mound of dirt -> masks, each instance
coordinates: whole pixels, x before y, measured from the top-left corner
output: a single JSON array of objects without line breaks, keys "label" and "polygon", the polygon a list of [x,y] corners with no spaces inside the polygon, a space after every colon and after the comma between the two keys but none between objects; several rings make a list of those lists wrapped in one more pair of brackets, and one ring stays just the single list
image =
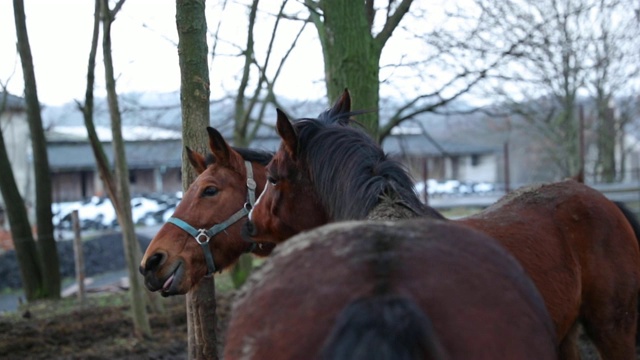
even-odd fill
[{"label": "mound of dirt", "polygon": [[[56,360],[69,359],[187,359],[187,324],[185,308],[185,298],[181,296],[164,299],[165,312],[161,314],[150,314],[152,333],[152,339],[138,339],[133,336],[133,326],[129,313],[131,308],[127,305],[104,305],[105,300],[95,294],[84,307],[61,312],[57,308],[61,303],[52,302],[30,306],[29,310],[22,309],[21,313],[0,317],[0,359],[52,359]],[[226,323],[229,310],[229,294],[218,294],[218,324]],[[127,301],[115,301],[115,303],[126,304]]]}]

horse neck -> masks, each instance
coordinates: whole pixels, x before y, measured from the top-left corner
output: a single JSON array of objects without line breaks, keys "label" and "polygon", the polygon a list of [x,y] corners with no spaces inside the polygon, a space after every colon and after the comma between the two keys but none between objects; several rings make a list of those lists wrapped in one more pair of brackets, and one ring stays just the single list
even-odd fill
[{"label": "horse neck", "polygon": [[411,218],[420,216],[414,212],[400,201],[396,199],[387,196],[383,196],[380,200],[369,213],[366,219],[369,220],[389,220],[393,221]]}]

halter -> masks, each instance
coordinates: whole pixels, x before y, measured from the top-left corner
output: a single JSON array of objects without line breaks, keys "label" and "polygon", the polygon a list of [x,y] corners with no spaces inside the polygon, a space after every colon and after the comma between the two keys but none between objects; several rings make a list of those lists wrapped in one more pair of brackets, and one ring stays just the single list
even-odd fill
[{"label": "halter", "polygon": [[[255,195],[256,183],[253,177],[252,165],[249,161],[245,161],[247,176],[247,186],[248,190],[247,197],[247,201],[243,207],[223,222],[215,225],[208,229],[197,229],[184,221],[175,217],[170,217],[167,222],[173,224],[190,234],[202,248],[204,252],[208,270],[207,275],[213,274],[216,270],[212,254],[208,245],[210,240],[219,233],[225,230],[230,226],[248,214],[255,203]],[[252,242],[250,247],[247,252],[253,251],[257,243]]]}]

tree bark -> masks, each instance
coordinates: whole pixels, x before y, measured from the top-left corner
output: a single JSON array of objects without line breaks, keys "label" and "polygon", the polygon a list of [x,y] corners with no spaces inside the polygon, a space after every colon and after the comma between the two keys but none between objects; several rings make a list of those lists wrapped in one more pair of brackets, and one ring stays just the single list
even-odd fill
[{"label": "tree bark", "polygon": [[[317,29],[322,46],[325,68],[325,79],[328,97],[331,102],[339,97],[345,88],[349,89],[352,96],[352,109],[371,111],[358,116],[358,120],[374,138],[379,139],[379,73],[381,52],[385,44],[411,4],[412,0],[402,0],[392,14],[389,14],[381,32],[375,36],[371,33],[373,2],[334,0],[324,0],[320,1],[304,0],[311,9],[311,17]],[[318,14],[317,10],[322,10],[322,19]]]},{"label": "tree bark", "polygon": [[145,299],[141,280],[137,273],[141,257],[141,253],[137,239],[132,218],[129,184],[129,173],[126,158],[124,142],[122,134],[122,124],[119,107],[111,52],[111,38],[110,34],[111,26],[117,12],[123,4],[125,0],[120,0],[115,6],[113,10],[109,10],[108,0],[103,0],[101,5],[103,24],[103,53],[105,69],[105,78],[109,110],[111,120],[112,140],[113,144],[115,165],[116,197],[119,203],[116,212],[123,236],[123,244],[128,271],[130,287],[129,291],[135,332],[138,337],[151,337],[151,331],[148,316],[145,305]]},{"label": "tree bark", "polygon": [[19,267],[25,294],[27,301],[31,301],[41,297],[42,276],[38,262],[37,249],[28,218],[27,212],[17,186],[7,152],[2,132],[2,127],[0,127],[0,171],[3,175],[0,178],[0,188],[5,204]]},{"label": "tree bark", "polygon": [[25,86],[25,98],[31,138],[35,177],[35,209],[37,229],[37,248],[42,277],[42,298],[49,298],[56,299],[60,297],[61,283],[57,248],[53,233],[52,212],[51,208],[52,202],[52,192],[46,140],[42,123],[40,104],[38,99],[36,82],[31,51],[26,26],[23,0],[14,0],[14,13],[18,43],[18,50],[20,55]]},{"label": "tree bark", "polygon": [[[209,124],[209,106],[210,88],[208,64],[208,49],[206,37],[207,29],[204,0],[176,0],[176,24],[179,37],[178,51],[181,74],[181,89],[180,94],[182,115],[183,145],[204,153],[208,151],[206,146],[208,143],[205,129]],[[218,359],[217,352],[215,286],[214,276],[207,276],[186,295],[186,302],[188,325],[188,351],[190,359]],[[183,150],[182,159],[182,183],[185,191],[197,175],[189,165],[187,154]]]}]

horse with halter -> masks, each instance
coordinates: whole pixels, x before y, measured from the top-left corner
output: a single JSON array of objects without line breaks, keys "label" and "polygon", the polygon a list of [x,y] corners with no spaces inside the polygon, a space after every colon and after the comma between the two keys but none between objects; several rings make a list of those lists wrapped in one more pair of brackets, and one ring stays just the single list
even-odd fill
[{"label": "horse with halter", "polygon": [[221,271],[234,264],[242,254],[248,252],[261,256],[267,256],[273,248],[274,243],[258,243],[244,240],[241,236],[241,229],[248,213],[255,201],[256,194],[261,192],[265,183],[264,165],[273,157],[271,153],[262,152],[229,146],[218,131],[209,127],[208,131],[211,154],[208,158],[188,148],[186,149],[189,161],[199,175],[184,193],[180,203],[167,223],[163,225],[147,247],[140,266],[140,272],[144,276],[146,287],[152,291],[160,291],[163,296],[185,294],[205,276]]},{"label": "horse with halter", "polygon": [[[638,294],[640,287],[640,254],[636,237],[630,221],[617,205],[597,191],[576,181],[570,180],[516,190],[477,215],[450,222],[479,230],[497,240],[514,255],[537,286],[553,319],[561,359],[579,359],[576,341],[580,323],[603,357],[607,359],[635,359]],[[267,185],[250,214],[247,230],[255,241],[279,243],[300,232],[332,222],[348,220],[413,217],[443,218],[436,211],[420,203],[412,187],[412,182],[402,167],[387,157],[378,144],[361,129],[349,126],[351,113],[349,95],[345,92],[332,108],[315,119],[301,119],[291,123],[284,113],[278,111],[277,130],[282,139],[281,146],[267,167]]]}]

